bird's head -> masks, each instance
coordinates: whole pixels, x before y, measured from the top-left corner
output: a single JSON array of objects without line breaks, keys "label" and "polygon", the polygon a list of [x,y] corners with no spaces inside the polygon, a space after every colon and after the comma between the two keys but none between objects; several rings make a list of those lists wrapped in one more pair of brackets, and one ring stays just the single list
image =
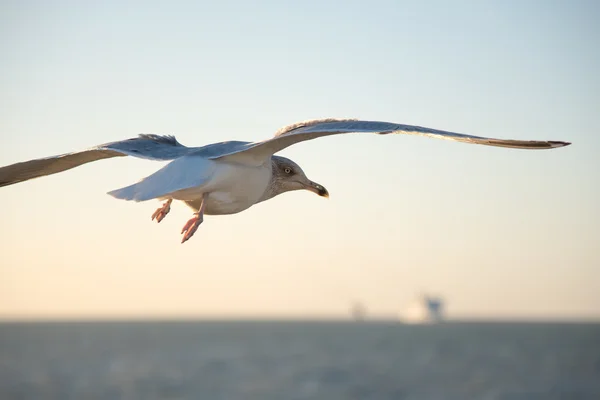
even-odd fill
[{"label": "bird's head", "polygon": [[293,161],[284,157],[278,156],[273,156],[273,176],[272,183],[275,195],[294,190],[308,190],[322,197],[328,198],[330,196],[326,188],[321,185],[314,182],[307,178],[303,170]]}]

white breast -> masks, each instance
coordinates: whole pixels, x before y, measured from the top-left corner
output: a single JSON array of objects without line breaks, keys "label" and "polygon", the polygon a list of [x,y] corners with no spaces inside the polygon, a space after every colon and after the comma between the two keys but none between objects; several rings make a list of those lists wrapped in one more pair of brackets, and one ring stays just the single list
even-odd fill
[{"label": "white breast", "polygon": [[209,215],[230,214],[237,213],[246,209],[257,203],[264,193],[268,186],[271,179],[272,172],[270,163],[258,167],[218,162],[215,166],[215,173],[207,184],[202,186],[201,188],[189,189],[177,194],[175,198],[182,200],[199,199],[205,193],[209,193],[205,210],[205,214]]}]

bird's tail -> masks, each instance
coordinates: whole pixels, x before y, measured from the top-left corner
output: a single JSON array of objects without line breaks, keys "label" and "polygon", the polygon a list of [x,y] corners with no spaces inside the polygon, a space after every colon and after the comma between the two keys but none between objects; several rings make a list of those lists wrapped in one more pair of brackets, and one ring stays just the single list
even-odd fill
[{"label": "bird's tail", "polygon": [[155,199],[159,199],[181,190],[200,186],[210,178],[212,170],[204,165],[211,162],[198,157],[182,157],[169,163],[159,170],[134,184],[108,192],[108,194],[118,199],[140,202]]},{"label": "bird's tail", "polygon": [[122,188],[116,189],[107,193],[108,194],[118,199],[130,201],[132,200],[137,201],[143,201],[148,199],[139,199],[139,182]]},{"label": "bird's tail", "polygon": [[108,194],[118,199],[130,201],[141,202],[153,199],[161,198],[168,190],[166,191],[155,183],[153,179],[153,175],[149,176],[136,183],[122,188],[116,189],[107,193]]}]

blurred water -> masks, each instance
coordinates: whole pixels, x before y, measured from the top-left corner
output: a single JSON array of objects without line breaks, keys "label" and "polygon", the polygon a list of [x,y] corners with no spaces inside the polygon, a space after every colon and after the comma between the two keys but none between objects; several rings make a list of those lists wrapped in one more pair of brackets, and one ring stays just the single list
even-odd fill
[{"label": "blurred water", "polygon": [[319,399],[545,399],[600,399],[600,324],[484,324],[451,323],[439,325],[415,326],[390,323],[294,322],[177,322],[99,323],[54,323],[0,324],[0,399],[7,399]]}]

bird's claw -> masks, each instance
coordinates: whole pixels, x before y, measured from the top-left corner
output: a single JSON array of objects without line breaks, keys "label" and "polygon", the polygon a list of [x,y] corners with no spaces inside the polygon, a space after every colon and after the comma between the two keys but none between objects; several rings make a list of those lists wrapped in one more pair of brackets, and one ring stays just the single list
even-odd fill
[{"label": "bird's claw", "polygon": [[194,234],[202,222],[203,220],[202,216],[198,215],[196,215],[188,221],[187,222],[182,229],[181,234],[183,234],[184,235],[182,239],[181,243],[183,243],[190,239]]},{"label": "bird's claw", "polygon": [[153,214],[152,216],[152,220],[156,219],[159,224],[166,216],[170,211],[170,205],[172,201],[171,198],[164,203],[162,207],[158,208]]}]

